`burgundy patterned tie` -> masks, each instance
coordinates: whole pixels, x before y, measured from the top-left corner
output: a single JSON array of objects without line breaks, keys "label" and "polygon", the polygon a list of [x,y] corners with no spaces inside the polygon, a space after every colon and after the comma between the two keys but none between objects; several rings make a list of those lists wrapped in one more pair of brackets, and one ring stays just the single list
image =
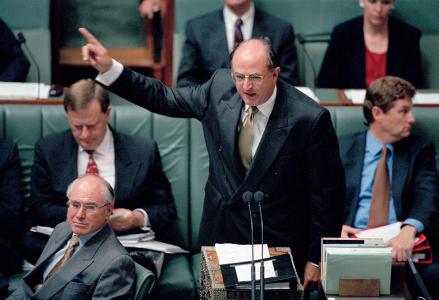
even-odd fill
[{"label": "burgundy patterned tie", "polygon": [[242,27],[243,21],[239,18],[238,18],[235,23],[234,40],[234,44],[233,49],[235,49],[243,40],[243,34],[241,30],[241,25]]},{"label": "burgundy patterned tie", "polygon": [[388,172],[387,161],[387,157],[388,151],[385,145],[382,150],[382,154],[377,164],[377,167],[375,173],[375,179],[372,194],[371,206],[370,207],[368,225],[371,228],[386,225],[388,224],[388,217],[390,197],[390,181]]},{"label": "burgundy patterned tie", "polygon": [[86,150],[89,156],[89,159],[86,170],[86,174],[88,174],[99,175],[99,171],[96,163],[93,157],[94,150]]}]

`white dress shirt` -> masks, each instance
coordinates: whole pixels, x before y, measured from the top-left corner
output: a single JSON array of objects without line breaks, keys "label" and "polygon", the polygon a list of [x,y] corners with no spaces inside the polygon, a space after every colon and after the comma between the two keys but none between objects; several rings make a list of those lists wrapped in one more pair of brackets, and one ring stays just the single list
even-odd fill
[{"label": "white dress shirt", "polygon": [[226,6],[224,6],[223,11],[224,20],[228,46],[229,52],[232,52],[234,44],[234,40],[235,24],[237,19],[240,18],[242,21],[241,30],[243,35],[243,39],[246,40],[250,39],[252,35],[255,11],[254,5],[255,4],[251,3],[250,9],[241,16],[237,16]]},{"label": "white dress shirt", "polygon": [[[264,103],[258,106],[257,107],[259,112],[254,115],[253,138],[252,153],[252,157],[254,157],[268,122],[270,116],[274,107],[276,95],[277,95],[277,87],[275,87],[273,93],[269,99]],[[242,112],[241,117],[241,125],[248,113],[249,106],[246,104]]]}]

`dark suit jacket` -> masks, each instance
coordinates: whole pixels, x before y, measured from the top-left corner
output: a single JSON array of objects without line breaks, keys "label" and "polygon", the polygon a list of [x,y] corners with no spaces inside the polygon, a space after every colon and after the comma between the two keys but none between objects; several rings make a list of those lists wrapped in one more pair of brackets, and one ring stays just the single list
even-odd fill
[{"label": "dark suit jacket", "polygon": [[27,299],[58,299],[62,300],[95,299],[133,299],[135,277],[134,262],[120,243],[110,228],[106,226],[89,240],[78,252],[74,254],[62,268],[57,272],[34,294],[33,289],[35,285],[42,282],[42,275],[47,266],[48,260],[71,238],[72,232],[67,222],[63,222],[56,227],[35,266],[23,279],[22,288],[18,290],[7,299]]},{"label": "dark suit jacket", "polygon": [[[126,135],[112,131],[114,140],[116,178],[115,183],[115,207],[128,208],[128,209],[143,208],[148,214],[153,230],[159,231],[176,220],[176,211],[169,182],[162,169],[161,160],[156,143],[149,139]],[[77,176],[77,156],[78,146],[69,129],[63,132],[53,134],[43,138],[36,144],[34,162],[32,168],[31,183],[30,212],[35,225],[53,226],[65,220],[67,210],[66,203],[67,199],[65,194],[68,186]]]},{"label": "dark suit jacket", "polygon": [[[344,188],[343,171],[338,154],[338,144],[328,111],[288,84],[279,81],[275,104],[247,177],[240,162],[237,146],[237,139],[243,102],[236,90],[228,69],[222,69],[216,72],[208,82],[201,86],[176,89],[167,88],[158,81],[143,76],[126,68],[120,76],[109,88],[125,98],[154,112],[175,117],[189,117],[198,119],[202,124],[209,157],[209,176],[205,189],[205,198],[200,230],[200,245],[213,245],[217,242],[250,243],[249,212],[242,200],[242,194],[246,191],[262,191],[270,197],[262,204],[264,215],[264,242],[274,246],[282,245],[291,247],[300,273],[306,260],[320,261],[320,238],[324,236],[338,236],[341,229]],[[255,219],[256,235],[259,229],[259,220]]]},{"label": "dark suit jacket", "polygon": [[[365,88],[365,48],[363,26],[363,17],[361,16],[338,25],[334,29],[331,35],[331,39],[322,64],[317,84],[319,87],[338,88]],[[387,57],[387,66],[386,75],[398,76],[412,83],[415,87],[419,88],[423,87],[423,76],[421,64],[420,44],[421,32],[416,28],[396,19],[390,17],[389,22],[389,39]]]},{"label": "dark suit jacket", "polygon": [[30,65],[23,52],[19,43],[11,30],[4,21],[0,19],[0,81],[25,81]]},{"label": "dark suit jacket", "polygon": [[18,238],[17,236],[22,233],[23,226],[22,221],[22,212],[23,206],[21,186],[21,169],[20,160],[17,147],[13,142],[0,138],[0,255],[0,273],[7,273],[16,271],[21,264],[20,258],[15,256]]},{"label": "dark suit jacket", "polygon": [[[188,22],[186,28],[186,40],[183,49],[181,62],[179,67],[177,83],[178,86],[189,86],[206,82],[218,68],[229,68],[229,53],[223,15],[223,10],[221,9],[196,18]],[[297,63],[297,57],[294,38],[294,32],[292,26],[288,23],[265,13],[255,7],[255,13],[252,37],[269,37],[273,47],[277,54],[281,70],[280,77],[289,83],[298,84]]]},{"label": "dark suit jacket", "polygon": [[[394,144],[392,179],[392,189],[397,219],[402,221],[408,218],[413,218],[418,220],[423,223],[427,229],[436,210],[437,196],[437,176],[435,158],[435,148],[433,144],[424,140],[416,136],[412,135]],[[361,132],[354,135],[344,137],[340,139],[340,156],[345,169],[346,181],[345,218],[343,223],[352,226],[357,208],[361,182],[361,177],[365,152],[366,132]]]}]

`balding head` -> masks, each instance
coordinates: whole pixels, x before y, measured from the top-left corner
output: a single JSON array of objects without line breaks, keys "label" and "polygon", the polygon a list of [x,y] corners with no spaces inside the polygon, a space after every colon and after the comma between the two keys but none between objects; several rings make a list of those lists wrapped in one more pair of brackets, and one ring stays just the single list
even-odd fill
[{"label": "balding head", "polygon": [[278,66],[276,57],[269,42],[264,39],[251,39],[241,43],[231,54],[231,58],[232,76],[235,81],[236,87],[244,102],[251,106],[257,106],[267,101],[273,93],[280,71],[280,67]]}]

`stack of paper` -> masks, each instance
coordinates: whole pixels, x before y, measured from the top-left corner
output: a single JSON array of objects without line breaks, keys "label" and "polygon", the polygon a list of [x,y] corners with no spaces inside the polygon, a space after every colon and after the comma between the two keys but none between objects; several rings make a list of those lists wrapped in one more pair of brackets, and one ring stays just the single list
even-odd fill
[{"label": "stack of paper", "polygon": [[48,98],[50,87],[51,86],[40,83],[38,89],[38,83],[31,83],[25,82],[27,83],[17,82],[0,82],[0,99],[27,99]]},{"label": "stack of paper", "polygon": [[385,295],[390,295],[391,267],[392,260],[390,248],[377,247],[371,248],[348,248],[326,247],[325,275],[323,274],[324,280],[322,280],[323,287],[327,294],[338,294],[340,279],[379,279],[380,283],[380,294]]}]

